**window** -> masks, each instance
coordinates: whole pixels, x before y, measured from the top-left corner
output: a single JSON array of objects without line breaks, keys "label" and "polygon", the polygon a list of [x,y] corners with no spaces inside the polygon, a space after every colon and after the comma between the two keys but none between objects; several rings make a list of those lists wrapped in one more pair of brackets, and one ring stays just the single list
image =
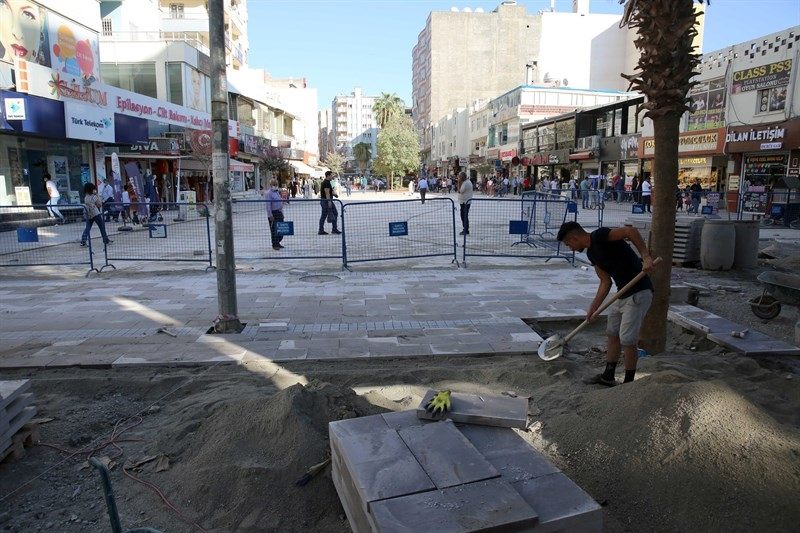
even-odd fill
[{"label": "window", "polygon": [[540,126],[538,129],[538,139],[537,143],[539,151],[549,151],[553,150],[555,146],[554,141],[554,125],[548,125],[546,126]]},{"label": "window", "polygon": [[112,24],[112,20],[109,18],[105,18],[103,19],[102,20],[102,35],[105,36],[109,36],[113,35]]},{"label": "window", "polygon": [[756,114],[775,112],[784,110],[786,102],[787,91],[787,87],[784,86],[761,90],[758,91],[757,106]]},{"label": "window", "polygon": [[169,5],[170,11],[170,18],[175,19],[184,19],[184,4],[173,3]]},{"label": "window", "polygon": [[556,148],[557,150],[572,148],[575,146],[574,138],[575,134],[575,119],[570,119],[556,123],[555,127],[556,141]]},{"label": "window", "polygon": [[134,64],[116,63],[101,63],[101,75],[105,83],[123,89],[131,91],[157,99],[155,63],[138,63]]},{"label": "window", "polygon": [[169,63],[166,65],[167,73],[167,98],[169,102],[179,105],[183,105],[183,89],[181,63]]}]

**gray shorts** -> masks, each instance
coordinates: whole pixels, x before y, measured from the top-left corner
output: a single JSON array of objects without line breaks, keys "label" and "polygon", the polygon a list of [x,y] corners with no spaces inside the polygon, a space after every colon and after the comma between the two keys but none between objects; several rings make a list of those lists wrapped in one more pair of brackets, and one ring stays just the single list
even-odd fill
[{"label": "gray shorts", "polygon": [[645,316],[652,302],[653,292],[649,290],[642,290],[626,298],[617,300],[609,309],[606,331],[608,335],[618,335],[622,346],[634,346],[638,344],[640,330]]}]

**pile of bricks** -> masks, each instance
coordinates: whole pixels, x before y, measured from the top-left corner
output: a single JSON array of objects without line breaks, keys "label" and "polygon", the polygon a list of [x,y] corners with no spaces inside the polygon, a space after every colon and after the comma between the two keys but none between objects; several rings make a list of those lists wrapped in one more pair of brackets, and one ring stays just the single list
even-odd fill
[{"label": "pile of bricks", "polygon": [[0,459],[4,458],[13,450],[14,436],[36,415],[36,409],[33,405],[33,394],[30,390],[30,380],[15,380],[11,381],[0,381]]},{"label": "pile of bricks", "polygon": [[524,427],[527,416],[527,399],[453,394],[451,410],[444,419],[437,419],[423,409],[434,391],[429,391],[418,409],[333,422],[329,425],[333,481],[351,526],[354,532],[445,531],[459,532],[510,529],[524,531],[602,531],[602,510],[596,502],[542,455],[528,445],[511,427]]}]

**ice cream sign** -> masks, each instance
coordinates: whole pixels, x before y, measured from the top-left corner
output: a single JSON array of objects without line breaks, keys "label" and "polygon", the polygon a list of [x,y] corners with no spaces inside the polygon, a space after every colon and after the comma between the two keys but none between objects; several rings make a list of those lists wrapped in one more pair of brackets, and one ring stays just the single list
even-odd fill
[{"label": "ice cream sign", "polygon": [[60,25],[56,31],[56,41],[52,46],[52,58],[56,58],[63,65],[62,67],[65,72],[79,75],[85,80],[94,81],[93,71],[95,65],[91,42],[87,39],[83,40],[78,40],[70,27],[66,25]]}]

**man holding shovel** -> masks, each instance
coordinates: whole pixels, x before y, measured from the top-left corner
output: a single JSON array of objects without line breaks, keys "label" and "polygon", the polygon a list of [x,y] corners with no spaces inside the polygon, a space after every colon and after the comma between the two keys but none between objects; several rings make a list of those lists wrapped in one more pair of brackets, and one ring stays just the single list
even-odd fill
[{"label": "man holding shovel", "polygon": [[[642,272],[652,272],[654,263],[638,230],[631,227],[610,228],[602,227],[588,234],[576,221],[563,223],[556,238],[577,253],[585,251],[600,280],[600,284],[595,297],[587,312],[587,321],[591,322],[608,295],[613,281],[621,290]],[[615,373],[621,350],[624,355],[625,383],[634,381],[637,363],[637,346],[640,328],[653,299],[653,286],[648,276],[644,275],[614,302],[610,308],[606,331],[608,340],[605,371],[587,381],[608,386],[616,386]],[[626,241],[631,241],[641,255],[640,259]]]}]

